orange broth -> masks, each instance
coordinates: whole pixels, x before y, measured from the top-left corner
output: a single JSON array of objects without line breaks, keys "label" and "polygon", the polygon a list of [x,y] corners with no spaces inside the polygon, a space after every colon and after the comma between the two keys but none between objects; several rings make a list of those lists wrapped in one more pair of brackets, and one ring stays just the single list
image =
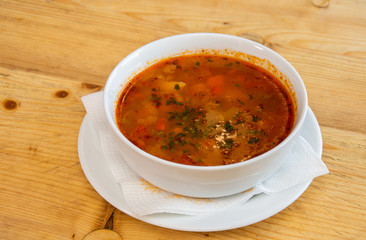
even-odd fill
[{"label": "orange broth", "polygon": [[197,55],[180,56],[161,60],[135,76],[122,91],[116,106],[116,122],[123,135],[139,148],[157,157],[170,161],[183,164],[203,166],[223,165],[241,162],[261,154],[273,148],[286,138],[292,130],[295,121],[293,100],[288,90],[273,74],[262,68],[237,58],[215,55]]}]

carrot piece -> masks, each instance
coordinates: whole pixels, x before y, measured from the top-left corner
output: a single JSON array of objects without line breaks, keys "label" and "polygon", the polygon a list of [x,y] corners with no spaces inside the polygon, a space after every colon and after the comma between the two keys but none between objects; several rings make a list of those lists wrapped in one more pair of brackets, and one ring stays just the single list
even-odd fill
[{"label": "carrot piece", "polygon": [[212,94],[217,95],[217,94],[221,94],[223,92],[224,82],[225,82],[224,77],[223,75],[216,75],[209,78],[208,79],[206,83],[206,84],[211,90]]},{"label": "carrot piece", "polygon": [[163,131],[164,129],[165,131],[166,125],[165,119],[161,118],[157,120],[155,128],[157,130]]}]

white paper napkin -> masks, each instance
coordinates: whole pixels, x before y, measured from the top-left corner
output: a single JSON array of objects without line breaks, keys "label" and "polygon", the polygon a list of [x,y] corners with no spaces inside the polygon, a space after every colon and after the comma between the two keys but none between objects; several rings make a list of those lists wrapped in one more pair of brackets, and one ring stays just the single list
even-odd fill
[{"label": "white paper napkin", "polygon": [[279,192],[329,172],[327,168],[321,159],[314,151],[310,145],[304,138],[300,137],[296,147],[284,164],[272,177],[261,184],[247,191],[226,197],[216,198],[193,198],[179,195],[165,191],[151,184],[133,172],[125,162],[119,153],[111,136],[106,117],[104,113],[103,96],[103,92],[98,92],[82,97],[82,101],[86,109],[88,119],[98,133],[101,144],[101,148],[105,156],[105,160],[108,164],[115,179],[119,184],[127,204],[133,212],[139,216],[163,212],[193,215],[207,214],[217,211],[221,211],[234,206],[245,203],[253,196],[260,193],[271,194]]}]

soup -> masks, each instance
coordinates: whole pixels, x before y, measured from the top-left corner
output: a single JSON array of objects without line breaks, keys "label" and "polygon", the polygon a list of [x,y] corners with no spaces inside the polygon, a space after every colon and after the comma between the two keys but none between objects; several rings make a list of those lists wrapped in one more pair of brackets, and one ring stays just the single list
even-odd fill
[{"label": "soup", "polygon": [[177,163],[201,166],[211,166],[231,164],[245,161],[261,154],[273,148],[284,140],[289,134],[293,128],[295,119],[293,95],[274,75],[262,68],[238,58],[216,55],[205,55],[193,54],[164,59],[147,68],[132,78],[119,97],[116,107],[116,118],[117,126],[126,138],[141,149],[157,157]]}]

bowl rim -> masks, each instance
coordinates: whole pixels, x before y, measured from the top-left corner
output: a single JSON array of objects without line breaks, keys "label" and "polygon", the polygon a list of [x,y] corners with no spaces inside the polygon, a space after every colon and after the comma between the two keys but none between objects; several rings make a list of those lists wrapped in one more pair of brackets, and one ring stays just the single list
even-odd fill
[{"label": "bowl rim", "polygon": [[[218,33],[207,33],[203,32],[201,33],[189,33],[174,35],[155,40],[136,49],[121,60],[115,67],[109,76],[105,85],[104,92],[104,112],[106,115],[109,125],[118,138],[127,144],[131,149],[153,161],[161,165],[165,165],[167,167],[179,168],[194,171],[201,171],[208,172],[244,167],[259,161],[264,158],[266,158],[281,148],[294,138],[301,129],[306,116],[308,101],[307,91],[306,90],[305,85],[301,77],[294,67],[283,57],[273,50],[263,45],[248,39],[233,35]],[[303,92],[303,105],[302,112],[298,112],[297,117],[297,122],[288,136],[280,143],[273,148],[257,156],[241,162],[226,165],[208,166],[199,166],[182,164],[169,161],[155,156],[139,148],[131,142],[121,133],[112,116],[115,116],[114,112],[111,114],[108,107],[108,101],[115,101],[115,99],[109,99],[107,93],[110,86],[118,71],[125,62],[129,61],[131,57],[142,51],[150,46],[157,44],[162,41],[167,41],[187,37],[193,37],[197,38],[206,37],[211,37],[230,38],[256,46],[273,55],[284,63],[299,81],[299,85]],[[146,68],[135,70],[135,71],[139,72]],[[270,62],[276,66],[276,64],[271,61]],[[116,95],[119,96],[120,92]]]}]

